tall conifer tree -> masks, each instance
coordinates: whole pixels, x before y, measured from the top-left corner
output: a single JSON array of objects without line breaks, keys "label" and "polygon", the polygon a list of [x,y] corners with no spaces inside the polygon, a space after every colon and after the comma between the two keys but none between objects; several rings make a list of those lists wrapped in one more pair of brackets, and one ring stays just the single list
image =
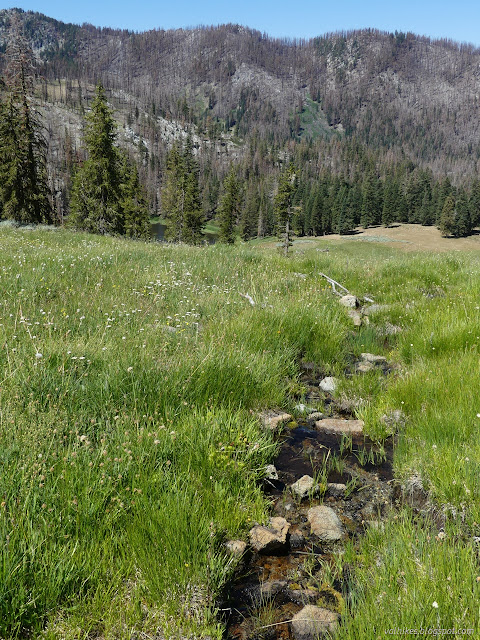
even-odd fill
[{"label": "tall conifer tree", "polygon": [[12,35],[6,49],[7,65],[5,83],[7,95],[0,108],[0,201],[3,217],[13,219],[22,223],[45,223],[53,220],[46,166],[46,142],[43,135],[41,121],[32,103],[35,73],[33,54],[27,40],[23,35],[19,17],[13,14]]},{"label": "tall conifer tree", "polygon": [[442,234],[442,236],[446,236],[450,234],[454,234],[455,230],[455,201],[452,195],[448,195],[445,200],[442,210],[439,223],[439,228]]},{"label": "tall conifer tree", "polygon": [[178,141],[174,144],[167,157],[165,186],[162,195],[162,210],[167,222],[166,238],[172,241],[194,244],[198,243],[202,237],[201,231],[204,223],[204,215],[200,195],[198,179],[198,166],[193,154],[193,144],[189,137],[183,151]]},{"label": "tall conifer tree", "polygon": [[115,145],[117,133],[112,111],[108,106],[105,92],[103,86],[99,83],[92,105],[91,112],[86,115],[86,125],[85,140],[88,158],[78,170],[74,179],[72,191],[70,221],[74,226],[90,232],[103,234],[110,233],[117,233],[122,234],[124,230],[120,189],[121,180],[120,163],[120,156]]},{"label": "tall conifer tree", "polygon": [[88,158],[75,173],[72,187],[70,223],[80,229],[99,234],[124,234],[134,237],[149,237],[149,215],[144,191],[139,181],[137,167],[132,167],[126,155],[120,152],[116,144],[117,128],[112,111],[108,105],[104,88],[100,83],[97,87],[91,111],[86,117],[85,140]]}]

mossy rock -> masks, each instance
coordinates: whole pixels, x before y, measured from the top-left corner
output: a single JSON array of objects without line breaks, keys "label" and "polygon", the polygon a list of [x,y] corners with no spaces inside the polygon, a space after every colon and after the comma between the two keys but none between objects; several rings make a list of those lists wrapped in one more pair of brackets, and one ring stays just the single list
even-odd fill
[{"label": "mossy rock", "polygon": [[321,607],[326,608],[337,613],[342,614],[345,608],[345,602],[343,596],[337,591],[332,587],[324,583],[319,590],[319,598],[316,604]]}]

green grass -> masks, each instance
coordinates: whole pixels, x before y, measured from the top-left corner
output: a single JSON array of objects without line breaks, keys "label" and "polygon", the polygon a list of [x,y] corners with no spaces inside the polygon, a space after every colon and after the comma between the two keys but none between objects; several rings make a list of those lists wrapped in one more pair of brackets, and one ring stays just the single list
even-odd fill
[{"label": "green grass", "polygon": [[[326,291],[317,292],[314,281],[306,287],[290,274],[291,264],[273,253],[264,256],[253,250],[225,247],[193,248],[131,242],[72,233],[3,229],[0,238],[3,259],[0,274],[1,385],[0,524],[4,544],[0,569],[0,637],[22,637],[25,629],[48,638],[83,638],[95,633],[111,639],[177,626],[220,638],[220,628],[214,616],[214,598],[232,569],[220,545],[225,536],[244,535],[254,521],[265,521],[269,508],[256,482],[273,453],[272,438],[261,430],[256,411],[288,403],[287,388],[297,376],[300,356],[323,361],[326,371],[341,368],[348,323]],[[254,308],[239,294],[248,292],[257,302]]]},{"label": "green grass", "polygon": [[333,128],[329,125],[325,114],[322,110],[320,104],[310,98],[306,98],[302,112],[300,114],[300,122],[302,130],[301,137],[314,139],[320,136],[323,137],[330,138],[335,132]]},{"label": "green grass", "polygon": [[218,235],[220,230],[220,226],[214,221],[213,220],[206,223],[203,229],[203,233],[213,235]]},{"label": "green grass", "polygon": [[[388,433],[381,416],[394,408],[408,415],[395,448],[395,466],[398,479],[419,473],[439,513],[445,513],[445,536],[438,537],[438,520],[418,520],[407,507],[392,513],[383,530],[371,530],[357,548],[350,544],[338,565],[348,564],[351,586],[339,637],[348,639],[384,637],[384,629],[399,627],[478,628],[478,550],[472,536],[479,536],[480,406],[478,398],[480,323],[480,274],[477,254],[402,254],[374,243],[329,243],[330,253],[317,252],[315,244],[299,247],[287,260],[265,243],[197,248],[143,243],[57,231],[0,228],[0,376],[0,529],[3,542],[0,569],[0,638],[38,637],[69,640],[92,637],[109,639],[188,634],[220,639],[222,631],[215,614],[215,598],[234,568],[221,549],[224,538],[244,536],[253,523],[268,519],[268,504],[257,484],[263,468],[274,456],[275,446],[255,415],[262,409],[294,407],[300,359],[317,362],[324,373],[340,376],[353,356],[368,351],[385,355],[399,366],[387,379],[376,373],[341,380],[343,393],[360,401],[358,412],[370,434],[381,439]],[[357,332],[318,272],[326,273],[359,295],[368,294],[389,308],[372,315],[372,325]],[[387,322],[402,326],[403,332],[386,340],[375,329]],[[255,306],[240,295],[249,293]]]},{"label": "green grass", "polygon": [[159,224],[157,223],[164,224],[164,226],[167,222],[167,220],[159,215],[155,216],[151,216],[150,219],[150,223],[153,224]]}]

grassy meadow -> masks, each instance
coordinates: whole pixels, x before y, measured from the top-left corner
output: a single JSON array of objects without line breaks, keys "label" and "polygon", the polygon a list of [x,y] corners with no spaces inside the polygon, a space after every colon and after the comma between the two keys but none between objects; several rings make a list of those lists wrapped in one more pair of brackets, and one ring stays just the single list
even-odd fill
[{"label": "grassy meadow", "polygon": [[[476,536],[480,536],[480,400],[479,395],[480,273],[477,253],[407,253],[376,243],[321,241],[295,244],[288,259],[261,242],[235,246],[188,247],[150,244],[69,232],[4,228],[0,228],[0,466],[0,638],[90,639],[205,637],[220,640],[223,631],[215,611],[215,599],[234,568],[221,543],[227,538],[245,536],[253,523],[267,521],[270,507],[259,486],[264,468],[276,456],[272,436],[261,429],[257,411],[273,408],[293,409],[304,393],[298,380],[301,360],[316,362],[325,374],[342,377],[342,393],[356,401],[367,432],[380,441],[390,434],[381,417],[390,410],[401,409],[408,416],[398,435],[395,453],[396,476],[403,479],[418,474],[436,506],[430,517],[415,518],[407,506],[394,511],[382,528],[369,530],[358,547],[349,544],[337,560],[339,574],[348,566],[352,590],[338,637],[350,639],[383,637],[393,627],[479,628],[480,574]],[[360,296],[369,294],[384,307],[371,316],[371,326],[356,329],[318,272],[325,272]],[[354,356],[366,351],[384,355],[399,366],[388,378],[376,372],[345,379],[342,373]],[[385,338],[381,330],[387,322],[401,327],[403,332]],[[445,527],[439,532],[438,514],[445,514]]]}]

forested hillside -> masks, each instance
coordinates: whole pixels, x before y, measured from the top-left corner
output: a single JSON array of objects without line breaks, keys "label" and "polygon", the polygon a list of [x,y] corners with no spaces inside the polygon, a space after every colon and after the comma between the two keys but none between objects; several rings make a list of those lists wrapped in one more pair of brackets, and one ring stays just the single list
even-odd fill
[{"label": "forested hillside", "polygon": [[[325,35],[308,41],[279,40],[238,25],[172,30],[154,30],[142,33],[65,24],[34,12],[0,11],[0,48],[4,53],[11,33],[12,14],[18,15],[37,62],[37,99],[48,128],[50,173],[58,216],[68,215],[71,170],[86,157],[82,148],[83,114],[88,111],[96,83],[102,81],[120,127],[119,141],[138,162],[142,181],[148,188],[152,212],[168,217],[169,212],[162,209],[162,191],[166,181],[167,155],[174,141],[185,141],[190,134],[198,165],[199,188],[206,220],[215,218],[222,193],[221,184],[233,164],[243,189],[236,220],[243,238],[274,232],[273,196],[284,161],[294,161],[298,182],[293,204],[294,228],[299,235],[349,231],[356,225],[402,221],[440,224],[443,211],[445,233],[469,233],[478,220],[480,189],[476,182],[480,155],[480,125],[478,115],[480,76],[480,51],[470,46],[402,33],[389,34],[371,30]],[[460,226],[454,221],[468,210],[468,221]]]}]

